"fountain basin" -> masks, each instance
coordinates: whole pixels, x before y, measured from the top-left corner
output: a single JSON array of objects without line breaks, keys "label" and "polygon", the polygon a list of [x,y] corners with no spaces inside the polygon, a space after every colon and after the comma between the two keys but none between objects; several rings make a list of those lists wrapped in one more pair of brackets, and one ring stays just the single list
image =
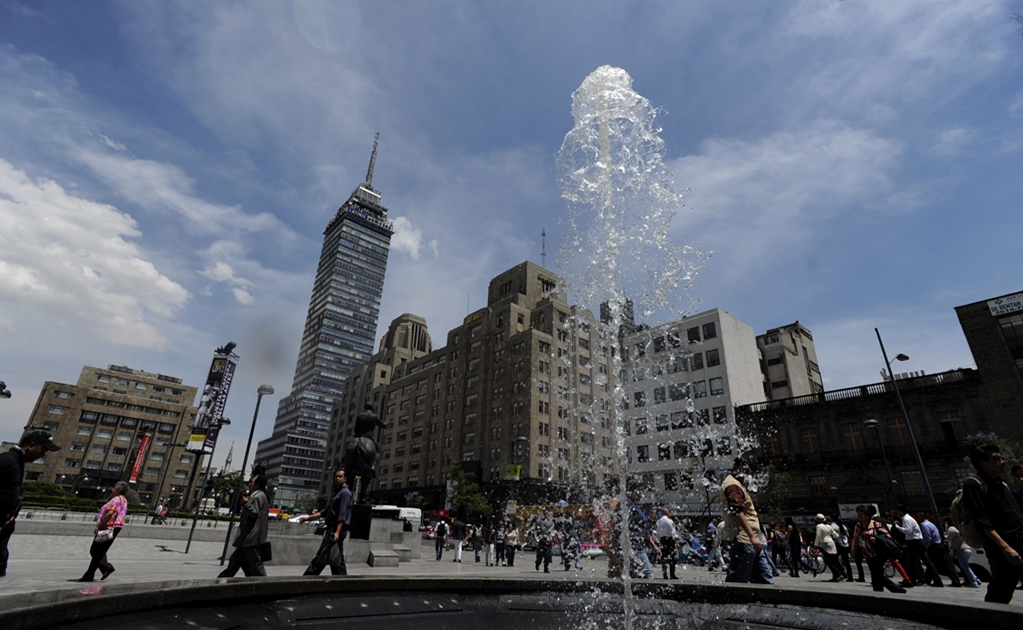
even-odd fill
[{"label": "fountain basin", "polygon": [[[78,630],[201,628],[215,629],[350,628],[361,630],[461,630],[527,630],[575,628],[623,628],[622,583],[604,580],[556,581],[528,579],[419,577],[415,578],[286,577],[197,580],[89,587],[8,597],[1,600],[0,627],[9,630],[36,630],[72,627]],[[1023,616],[1017,608],[984,604],[963,605],[917,600],[890,595],[879,596],[752,585],[694,585],[638,582],[633,584],[637,628],[712,630],[806,628],[891,628],[895,630],[972,627],[1023,627]]]}]

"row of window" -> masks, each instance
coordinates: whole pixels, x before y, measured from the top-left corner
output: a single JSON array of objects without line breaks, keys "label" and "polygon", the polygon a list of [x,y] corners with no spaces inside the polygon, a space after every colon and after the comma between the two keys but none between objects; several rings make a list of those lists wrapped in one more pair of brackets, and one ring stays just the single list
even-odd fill
[{"label": "row of window", "polygon": [[713,424],[724,424],[728,423],[727,407],[719,406],[710,410],[704,409],[675,411],[670,414],[659,414],[652,418],[636,418],[625,421],[624,428],[626,435],[632,435],[634,430],[635,435],[641,435],[647,433],[651,421],[656,431],[660,432]]},{"label": "row of window", "polygon": [[[725,456],[732,454],[731,438],[727,436],[721,436],[716,439],[707,438],[700,442],[694,439],[679,440],[672,443],[664,442],[656,445],[657,461],[665,461],[673,459],[680,460],[693,457]],[[651,462],[651,445],[637,445],[636,450],[636,460],[641,463]],[[631,464],[631,449],[628,454]]]},{"label": "row of window", "polygon": [[[127,387],[132,387],[137,390],[151,390],[156,393],[163,393],[168,389],[163,386],[152,385],[142,382],[131,382],[127,379],[123,378],[114,378],[109,375],[103,374],[97,374],[97,382],[104,383],[110,383],[118,386]],[[176,396],[180,396],[184,394],[183,390],[174,388],[170,388],[169,395]]]},{"label": "row of window", "polygon": [[[699,381],[688,383],[673,384],[668,386],[655,387],[652,391],[652,400],[655,405],[665,403],[669,401],[679,401],[691,398],[700,398],[708,396],[708,382],[710,395],[720,395],[724,393],[723,378],[718,377],[703,381]],[[633,392],[633,403],[636,408],[647,406],[647,392],[643,391]]]}]

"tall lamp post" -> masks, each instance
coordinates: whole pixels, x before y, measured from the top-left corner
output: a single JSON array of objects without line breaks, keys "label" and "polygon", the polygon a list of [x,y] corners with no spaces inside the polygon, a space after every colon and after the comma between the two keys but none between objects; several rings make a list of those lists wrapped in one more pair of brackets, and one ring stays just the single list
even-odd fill
[{"label": "tall lamp post", "polygon": [[[889,464],[881,437],[879,426],[879,421],[875,419],[868,419],[863,422],[865,427],[874,429],[877,433],[877,437],[886,471],[887,477],[889,482],[888,489],[892,492],[893,498],[896,503],[898,498],[895,489],[895,481],[892,476]],[[888,492],[884,493],[887,497]]]},{"label": "tall lamp post", "polygon": [[251,426],[248,440],[240,472],[239,486],[232,501],[231,510],[228,529],[223,551],[220,561],[222,567],[226,560],[231,534],[233,528],[235,511],[237,511],[241,497],[245,487],[245,471],[247,464],[259,411],[261,400],[264,395],[272,395],[274,391],[273,387],[269,385],[263,384],[258,387],[257,392],[257,401]]},{"label": "tall lamp post", "polygon": [[[921,457],[913,429],[908,417],[898,385],[891,368],[891,364],[888,358],[878,328],[874,329],[886,364],[888,376],[892,384],[909,434],[914,455],[921,473],[930,508],[934,517],[938,520],[940,513],[937,508],[922,457]],[[897,354],[895,359],[899,361],[905,361],[910,358],[904,354]]]}]

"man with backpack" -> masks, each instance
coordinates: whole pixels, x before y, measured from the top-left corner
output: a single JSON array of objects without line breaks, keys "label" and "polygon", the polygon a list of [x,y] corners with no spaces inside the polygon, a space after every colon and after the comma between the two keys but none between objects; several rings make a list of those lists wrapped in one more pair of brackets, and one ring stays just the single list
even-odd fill
[{"label": "man with backpack", "polygon": [[448,532],[448,526],[444,518],[440,518],[435,529],[435,534],[436,538],[435,545],[436,557],[437,561],[441,561]]},{"label": "man with backpack", "polygon": [[1000,477],[1005,471],[1005,463],[997,445],[990,444],[972,448],[969,457],[979,476],[966,479],[960,494],[953,503],[952,512],[953,520],[969,545],[982,544],[991,566],[992,577],[984,601],[1009,604],[1017,584],[1023,577],[1023,511],[1009,487]]}]

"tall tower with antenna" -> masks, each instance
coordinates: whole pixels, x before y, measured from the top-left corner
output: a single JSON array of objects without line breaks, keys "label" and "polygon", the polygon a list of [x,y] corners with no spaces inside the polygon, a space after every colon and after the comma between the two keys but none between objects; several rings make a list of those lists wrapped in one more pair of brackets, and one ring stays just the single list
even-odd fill
[{"label": "tall tower with antenna", "polygon": [[318,493],[332,409],[340,399],[345,379],[372,355],[391,237],[393,228],[379,194],[372,186],[379,137],[375,137],[365,181],[356,188],[327,224],[296,366],[291,393],[280,401],[272,435],[258,444],[255,461],[265,465],[268,479],[276,488],[274,506],[290,508]]},{"label": "tall tower with antenna", "polygon": [[541,260],[542,258],[542,267],[546,270],[546,239],[545,226],[543,226],[541,231],[542,243]]}]

